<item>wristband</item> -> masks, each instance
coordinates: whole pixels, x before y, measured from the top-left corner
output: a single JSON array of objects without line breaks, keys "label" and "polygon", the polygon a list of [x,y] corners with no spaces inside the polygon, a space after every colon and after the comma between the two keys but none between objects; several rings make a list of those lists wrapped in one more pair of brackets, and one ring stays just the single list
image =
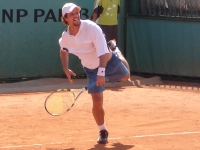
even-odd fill
[{"label": "wristband", "polygon": [[99,67],[98,70],[97,75],[100,76],[105,76],[105,68],[101,67]]}]

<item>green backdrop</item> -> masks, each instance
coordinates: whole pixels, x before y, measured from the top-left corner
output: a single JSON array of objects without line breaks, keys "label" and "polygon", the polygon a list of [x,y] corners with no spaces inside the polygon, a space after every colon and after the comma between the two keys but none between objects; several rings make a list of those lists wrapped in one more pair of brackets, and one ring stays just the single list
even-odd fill
[{"label": "green backdrop", "polygon": [[[64,75],[61,65],[59,54],[59,46],[58,41],[65,26],[60,21],[60,8],[67,2],[74,2],[82,7],[81,18],[85,19],[91,16],[94,0],[62,0],[58,1],[52,0],[45,1],[39,0],[29,1],[31,0],[19,0],[15,1],[11,0],[0,0],[1,3],[0,8],[0,33],[1,37],[0,44],[0,79],[37,77],[61,76]],[[122,52],[125,52],[123,48],[126,48],[126,57],[129,63],[132,72],[138,72],[158,74],[183,76],[196,77],[200,77],[200,72],[198,68],[200,64],[199,55],[200,57],[200,38],[199,40],[200,27],[199,22],[167,20],[146,19],[141,17],[124,17],[124,0],[121,0],[121,12],[119,16],[119,46]],[[79,60],[75,56],[71,55],[70,58],[70,68],[77,74],[84,74],[83,70]],[[131,6],[131,10],[138,11],[138,5],[134,5],[134,7]],[[124,39],[124,34],[127,37]],[[123,21],[127,18],[126,22]]]},{"label": "green backdrop", "polygon": [[127,41],[126,43],[128,48],[127,53],[127,59],[129,60],[131,71],[135,72],[157,74],[170,75],[181,76],[196,77],[200,77],[200,71],[198,68],[200,64],[200,58],[199,60],[200,52],[200,39],[199,35],[200,31],[200,26],[199,22],[178,21],[166,20],[162,20],[148,19],[129,17],[127,21]]},{"label": "green backdrop", "polygon": [[[59,55],[59,50],[58,39],[60,38],[61,34],[65,27],[60,21],[60,11],[59,11],[66,2],[72,2],[82,7],[81,16],[82,19],[87,19],[85,18],[90,17],[93,9],[94,1],[92,0],[75,0],[71,1],[67,0],[58,0],[60,1],[50,0],[46,1],[42,0],[16,0],[18,1],[10,0],[0,0],[0,21],[1,19],[0,28],[0,33],[1,37],[0,44],[0,78],[17,78],[59,76],[63,75],[63,72]],[[70,58],[70,68],[77,74],[82,74],[83,70],[79,60],[75,56],[71,55]],[[122,12],[119,17],[120,25],[120,36],[123,36],[123,29],[121,26],[123,19],[123,14]],[[121,48],[123,45],[122,40],[120,40]],[[122,4],[122,11],[123,13],[123,1]]]}]

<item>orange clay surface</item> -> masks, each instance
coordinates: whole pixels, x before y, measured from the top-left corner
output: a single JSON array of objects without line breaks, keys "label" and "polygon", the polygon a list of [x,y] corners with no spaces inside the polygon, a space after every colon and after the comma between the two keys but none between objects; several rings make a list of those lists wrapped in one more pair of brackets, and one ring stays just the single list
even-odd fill
[{"label": "orange clay surface", "polygon": [[200,150],[200,91],[198,90],[176,88],[161,86],[148,86],[142,87],[130,86],[107,88],[104,94],[104,98],[105,120],[107,128],[109,132],[109,143],[105,145],[100,145],[96,143],[98,136],[98,129],[95,123],[91,112],[92,104],[90,96],[86,91],[80,98],[72,109],[67,113],[58,117],[51,116],[44,110],[44,101],[50,92],[43,92],[4,94],[0,94],[0,150],[73,150]]}]

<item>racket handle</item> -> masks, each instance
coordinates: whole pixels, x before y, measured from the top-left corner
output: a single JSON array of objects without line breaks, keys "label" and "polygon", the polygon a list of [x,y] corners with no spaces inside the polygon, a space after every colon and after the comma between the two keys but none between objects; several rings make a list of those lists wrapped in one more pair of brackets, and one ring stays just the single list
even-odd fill
[{"label": "racket handle", "polygon": [[85,87],[86,90],[95,86],[96,84],[96,82],[94,82]]}]

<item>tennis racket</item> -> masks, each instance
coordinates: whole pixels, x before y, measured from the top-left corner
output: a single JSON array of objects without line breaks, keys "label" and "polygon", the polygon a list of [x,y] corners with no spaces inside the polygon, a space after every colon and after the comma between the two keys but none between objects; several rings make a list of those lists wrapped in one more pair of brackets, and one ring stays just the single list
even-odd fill
[{"label": "tennis racket", "polygon": [[77,100],[83,92],[90,88],[94,87],[96,84],[96,82],[94,82],[83,88],[79,89],[59,89],[56,91],[52,93],[46,98],[44,106],[45,106],[45,110],[51,115],[54,116],[58,116],[63,114],[69,111],[74,105]]}]

